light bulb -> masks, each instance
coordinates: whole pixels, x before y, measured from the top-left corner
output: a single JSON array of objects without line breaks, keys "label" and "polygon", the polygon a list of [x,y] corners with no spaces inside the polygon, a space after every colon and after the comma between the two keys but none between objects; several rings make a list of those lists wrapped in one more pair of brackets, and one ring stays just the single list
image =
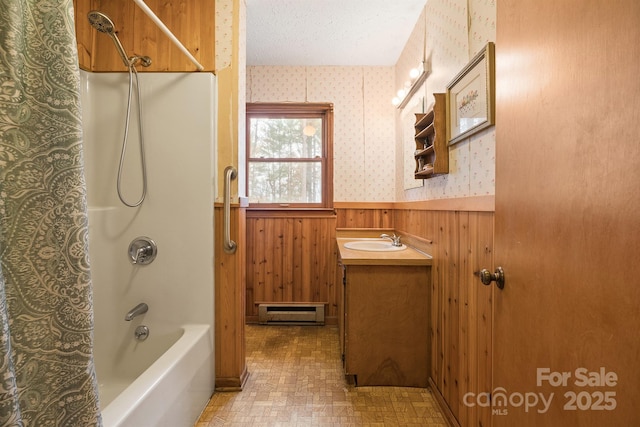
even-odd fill
[{"label": "light bulb", "polygon": [[303,128],[303,134],[307,136],[312,136],[314,135],[316,131],[315,127],[311,125],[308,125]]},{"label": "light bulb", "polygon": [[401,101],[400,102],[400,98],[396,97],[395,96],[392,100],[392,104],[395,106],[399,105]]},{"label": "light bulb", "polygon": [[419,76],[420,72],[417,68],[414,68],[410,70],[409,74],[411,78],[411,79],[415,79]]}]

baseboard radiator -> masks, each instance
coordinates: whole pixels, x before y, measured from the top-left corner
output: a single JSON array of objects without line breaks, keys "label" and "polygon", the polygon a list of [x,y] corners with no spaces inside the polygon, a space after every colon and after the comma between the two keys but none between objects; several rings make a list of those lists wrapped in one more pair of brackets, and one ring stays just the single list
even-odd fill
[{"label": "baseboard radiator", "polygon": [[265,303],[258,306],[259,324],[278,324],[301,325],[324,325],[325,321],[325,303]]}]

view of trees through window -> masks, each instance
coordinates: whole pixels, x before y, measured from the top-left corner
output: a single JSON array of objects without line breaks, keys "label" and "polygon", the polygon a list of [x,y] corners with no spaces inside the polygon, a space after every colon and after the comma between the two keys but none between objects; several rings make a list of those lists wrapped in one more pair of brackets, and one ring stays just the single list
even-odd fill
[{"label": "view of trees through window", "polygon": [[322,204],[323,165],[325,160],[323,154],[323,123],[321,117],[294,117],[288,118],[250,117],[248,123],[248,195],[251,203],[280,204]]}]

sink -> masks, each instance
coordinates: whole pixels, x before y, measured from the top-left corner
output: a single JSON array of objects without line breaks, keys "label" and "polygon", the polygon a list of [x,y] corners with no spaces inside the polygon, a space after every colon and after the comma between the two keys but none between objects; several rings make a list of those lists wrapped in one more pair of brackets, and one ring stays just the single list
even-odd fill
[{"label": "sink", "polygon": [[344,247],[350,249],[354,250],[369,251],[381,252],[400,251],[406,249],[406,245],[398,246],[393,246],[391,241],[383,239],[364,239],[362,240],[351,241],[344,244]]}]

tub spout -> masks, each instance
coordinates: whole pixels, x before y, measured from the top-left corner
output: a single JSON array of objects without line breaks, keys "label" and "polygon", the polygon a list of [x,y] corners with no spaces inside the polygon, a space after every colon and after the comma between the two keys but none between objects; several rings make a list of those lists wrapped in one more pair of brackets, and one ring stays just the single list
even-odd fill
[{"label": "tub spout", "polygon": [[143,314],[147,312],[148,310],[148,305],[145,303],[140,303],[128,312],[125,317],[125,321],[131,321],[133,318]]}]

